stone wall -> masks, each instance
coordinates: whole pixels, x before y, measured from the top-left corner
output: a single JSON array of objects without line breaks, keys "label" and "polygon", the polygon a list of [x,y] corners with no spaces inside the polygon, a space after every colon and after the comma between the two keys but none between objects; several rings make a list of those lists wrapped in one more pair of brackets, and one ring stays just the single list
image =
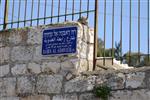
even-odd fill
[{"label": "stone wall", "polygon": [[[112,96],[110,96],[109,100],[150,100],[150,69],[148,68],[125,70],[116,71],[110,70],[103,72],[98,71],[92,72],[86,72],[92,70],[93,40],[93,30],[88,27],[75,22],[69,22],[55,25],[42,26],[29,28],[8,30],[0,32],[0,100],[100,100],[99,98],[95,97],[92,91],[94,87],[98,85],[105,84],[112,88],[111,92]],[[41,56],[41,50],[42,30],[53,27],[62,27],[64,26],[77,26],[78,28],[77,52],[76,54],[56,56]]]}]

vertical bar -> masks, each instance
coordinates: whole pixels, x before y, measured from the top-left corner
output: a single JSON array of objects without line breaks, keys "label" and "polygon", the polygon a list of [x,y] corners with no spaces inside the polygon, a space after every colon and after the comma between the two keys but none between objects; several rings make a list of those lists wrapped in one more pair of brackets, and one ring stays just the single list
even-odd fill
[{"label": "vertical bar", "polygon": [[138,0],[138,63],[140,63],[140,0]]},{"label": "vertical bar", "polygon": [[106,0],[104,2],[104,49],[103,62],[104,67],[105,65],[105,50],[106,38]]},{"label": "vertical bar", "polygon": [[39,21],[40,9],[40,0],[38,0],[38,10],[37,23],[37,27],[39,25]]},{"label": "vertical bar", "polygon": [[121,62],[121,64],[123,59],[122,58],[122,15],[123,5],[123,1],[121,0],[121,9],[120,22],[120,42],[121,54],[121,58],[120,56],[121,60],[120,58]]},{"label": "vertical bar", "polygon": [[87,2],[87,19],[89,16],[89,0]]},{"label": "vertical bar", "polygon": [[47,6],[47,0],[45,0],[45,4],[44,13],[44,25],[46,21],[46,12],[47,8],[46,10]]},{"label": "vertical bar", "polygon": [[7,27],[8,13],[8,7],[9,1],[7,0],[5,0],[5,5],[4,16],[4,20],[3,24],[4,22],[3,29],[4,29],[8,28]]},{"label": "vertical bar", "polygon": [[65,22],[67,18],[67,6],[68,0],[66,0],[65,9]]},{"label": "vertical bar", "polygon": [[114,57],[114,0],[113,0],[112,11],[112,66],[114,63],[113,61]]},{"label": "vertical bar", "polygon": [[149,36],[149,0],[148,1],[148,3],[147,8],[148,6],[147,11],[147,19],[148,17],[147,21],[148,19],[147,23],[148,29],[147,27],[148,31],[147,29],[148,32],[147,36],[148,34],[147,38],[148,36],[148,42],[147,40],[148,44],[148,61],[150,61],[150,56],[149,58],[150,54],[149,50],[150,46],[149,41],[150,43]]},{"label": "vertical bar", "polygon": [[21,4],[21,0],[19,0],[19,6],[18,10],[19,8],[18,15],[18,21],[17,28],[19,28],[19,24],[20,16],[20,10]]},{"label": "vertical bar", "polygon": [[95,0],[95,6],[94,19],[94,50],[93,54],[94,52],[93,57],[93,70],[95,70],[96,65],[97,51],[97,45],[98,39],[97,41],[98,37],[98,8],[99,4],[98,6],[98,0]]},{"label": "vertical bar", "polygon": [[31,21],[30,26],[32,26],[32,22],[33,14],[33,6],[34,0],[32,0],[32,4],[31,11]]},{"label": "vertical bar", "polygon": [[82,6],[82,0],[80,0],[80,9],[79,18],[81,18],[81,14]]},{"label": "vertical bar", "polygon": [[12,24],[11,23],[11,28],[13,28],[13,24],[14,14],[14,0],[13,0],[12,11],[12,16],[11,20]]},{"label": "vertical bar", "polygon": [[52,1],[51,12],[51,25],[53,22],[53,0]]},{"label": "vertical bar", "polygon": [[72,2],[72,20],[74,20],[74,0]]},{"label": "vertical bar", "polygon": [[60,0],[58,2],[58,17],[57,22],[59,22],[60,12]]},{"label": "vertical bar", "polygon": [[24,27],[26,24],[26,16],[27,4],[27,0],[25,0],[25,5],[24,18]]},{"label": "vertical bar", "polygon": [[131,63],[131,31],[132,27],[131,18],[132,14],[131,16],[132,12],[132,4],[131,0],[130,1],[130,12],[129,10],[130,14],[129,17],[130,15],[129,22],[129,66]]}]

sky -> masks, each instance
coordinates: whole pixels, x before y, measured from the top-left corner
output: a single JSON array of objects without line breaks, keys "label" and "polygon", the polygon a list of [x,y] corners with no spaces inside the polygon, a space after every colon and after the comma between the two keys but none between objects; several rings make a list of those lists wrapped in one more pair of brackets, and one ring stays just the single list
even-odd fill
[{"label": "sky", "polygon": [[[147,28],[148,30],[147,23],[148,22],[147,15],[147,0],[140,0],[141,9],[140,10],[141,15],[140,18],[140,48],[141,52],[146,53],[148,52],[148,40],[147,33],[148,35]],[[123,53],[129,51],[129,17],[130,11],[129,13],[130,8],[129,4],[129,0],[123,0],[123,5],[122,30],[122,39],[123,37],[122,43]],[[131,47],[132,52],[137,52],[138,50],[138,0],[132,0],[132,4],[131,23]],[[106,48],[111,48],[112,46],[112,4],[113,4],[112,0],[106,0]],[[115,48],[115,42],[119,42],[120,40],[120,14],[121,4],[120,0],[113,0],[115,1],[114,6],[114,45]],[[98,37],[104,40],[104,0],[99,0],[98,23]],[[17,22],[18,16],[19,0],[15,0],[14,16],[13,20]],[[19,20],[24,20],[25,2],[25,0],[21,0],[20,16]],[[8,22],[11,22],[12,18],[12,8],[13,0],[9,0]],[[0,24],[4,23],[3,22],[3,18],[4,12],[3,14],[4,8],[4,0],[2,0],[0,6]],[[46,17],[51,16],[51,0],[47,0],[46,9]],[[32,3],[30,2],[33,0],[28,0],[27,5],[27,14],[26,19],[30,19],[31,15],[31,7]],[[44,10],[45,0],[40,0],[40,18],[44,17]],[[38,0],[34,0],[33,18],[37,18],[38,4]],[[88,21],[89,21],[89,25],[90,27],[94,27],[94,12],[90,13]],[[65,1],[67,0],[59,0],[61,1],[60,8],[60,15],[65,13]],[[54,16],[58,14],[58,0],[54,0]],[[79,12],[80,8],[80,0],[75,0],[75,12]],[[67,13],[72,13],[72,0],[68,0],[68,6]],[[87,9],[87,0],[82,0],[82,11],[86,11]],[[94,8],[95,0],[88,0],[90,1],[89,5],[90,5],[89,9],[94,11]],[[64,22],[64,17],[60,17],[60,22]],[[57,18],[53,18],[53,23],[57,23]],[[46,24],[50,24],[50,19],[46,19]],[[69,16],[68,15],[67,20],[71,20],[73,16]],[[79,19],[79,15],[75,15],[75,20]],[[36,26],[37,22],[37,21],[33,21],[33,26]],[[18,26],[23,27],[24,23],[20,23]],[[30,21],[26,23],[26,26],[30,26]],[[38,21],[42,25],[43,24],[43,20]],[[86,12],[85,14],[82,14],[82,16],[87,16]],[[14,24],[13,27],[17,27],[17,24]],[[0,29],[1,30],[2,29],[2,25],[1,24]],[[10,28],[10,25],[8,25],[8,28]]]}]

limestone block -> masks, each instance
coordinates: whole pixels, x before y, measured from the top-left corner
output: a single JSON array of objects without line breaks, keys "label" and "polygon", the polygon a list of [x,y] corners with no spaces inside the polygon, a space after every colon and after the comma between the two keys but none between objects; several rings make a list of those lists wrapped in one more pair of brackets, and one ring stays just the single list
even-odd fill
[{"label": "limestone block", "polygon": [[91,93],[83,93],[85,94],[81,94],[79,97],[79,100],[102,100],[99,98],[95,97],[95,95]]},{"label": "limestone block", "polygon": [[28,29],[22,28],[24,29],[17,29],[19,30],[16,29],[12,30],[8,39],[9,41],[9,43],[13,44],[17,44],[21,43],[25,44],[27,39],[27,37]]},{"label": "limestone block", "polygon": [[9,65],[3,65],[1,66],[0,67],[0,77],[2,77],[8,74],[10,70]]},{"label": "limestone block", "polygon": [[[16,94],[15,85],[16,87],[16,78],[3,78],[5,79],[0,79],[0,97],[5,96],[15,96]],[[0,100],[1,100],[1,99],[0,98]]]},{"label": "limestone block", "polygon": [[42,68],[42,72],[49,72],[47,73],[51,72],[54,73],[58,73],[60,69],[60,63],[58,62],[44,62],[41,67]]},{"label": "limestone block", "polygon": [[55,76],[49,75],[42,75],[38,77],[37,82],[37,86],[36,84],[37,89],[35,89],[39,92],[37,93],[60,93],[62,88],[62,83],[63,77],[59,75],[53,75]]},{"label": "limestone block", "polygon": [[137,72],[133,73],[130,73],[125,76],[127,76],[126,83],[126,88],[133,88],[144,87],[145,84],[144,83],[145,73],[143,72]]},{"label": "limestone block", "polygon": [[34,63],[29,63],[28,66],[28,68],[32,74],[33,73],[37,74],[41,73],[41,69],[40,64]]},{"label": "limestone block", "polygon": [[33,47],[29,46],[24,47],[26,46],[16,46],[18,47],[13,47],[12,51],[11,52],[11,60],[14,61],[28,61],[32,59],[33,49]]},{"label": "limestone block", "polygon": [[84,77],[78,77],[69,81],[65,83],[65,91],[66,93],[81,92],[89,91],[93,90],[93,89],[95,82],[95,76],[90,76],[92,77],[88,77],[86,80]]},{"label": "limestone block", "polygon": [[88,33],[87,31],[87,42],[90,43],[94,43],[94,28],[90,28],[89,31]]},{"label": "limestone block", "polygon": [[17,93],[20,94],[29,94],[34,92],[35,88],[35,82],[36,82],[34,77],[29,76],[23,77],[24,76],[20,77],[17,79]]},{"label": "limestone block", "polygon": [[91,61],[92,60],[88,60],[88,68],[89,66],[88,71],[93,71],[93,60]]},{"label": "limestone block", "polygon": [[88,69],[88,61],[85,59],[80,59],[80,67],[78,69],[79,74],[81,72],[87,71]]},{"label": "limestone block", "polygon": [[77,95],[75,94],[65,94],[63,95],[59,95],[53,96],[53,99],[51,100],[78,100],[77,97]]},{"label": "limestone block", "polygon": [[68,59],[67,61],[61,62],[61,70],[65,70],[74,69],[74,65],[72,63],[72,61],[71,63]]},{"label": "limestone block", "polygon": [[36,27],[31,28],[33,29],[29,29],[28,36],[28,38],[27,43],[30,44],[41,44],[42,42],[42,30],[39,26],[38,28]]},{"label": "limestone block", "polygon": [[88,33],[89,35],[88,31],[89,33],[88,28],[88,26],[83,25],[82,28],[83,26],[83,35],[82,40],[87,43],[88,39]]},{"label": "limestone block", "polygon": [[51,100],[49,96],[45,95],[36,95],[32,96],[24,97],[20,98],[20,100]]},{"label": "limestone block", "polygon": [[87,59],[89,60],[93,60],[94,47],[94,44],[88,44],[87,53]]},{"label": "limestone block", "polygon": [[27,73],[27,69],[26,64],[16,64],[12,69],[11,67],[11,71],[13,75],[22,75]]},{"label": "limestone block", "polygon": [[0,100],[19,100],[19,97],[0,97]]},{"label": "limestone block", "polygon": [[125,79],[125,75],[122,73],[117,73],[119,74],[112,75],[108,78],[107,82],[108,86],[112,87],[110,88],[113,89],[123,89],[124,87]]},{"label": "limestone block", "polygon": [[6,62],[10,61],[9,60],[10,48],[8,47],[1,47],[0,50],[0,64]]},{"label": "limestone block", "polygon": [[134,90],[130,91],[128,90],[118,91],[112,92],[112,97],[111,95],[110,100],[150,100],[150,91],[148,90],[140,89],[142,90]]},{"label": "limestone block", "polygon": [[87,57],[87,47],[88,47],[87,43],[83,42],[81,44],[80,53],[80,57],[86,59]]}]

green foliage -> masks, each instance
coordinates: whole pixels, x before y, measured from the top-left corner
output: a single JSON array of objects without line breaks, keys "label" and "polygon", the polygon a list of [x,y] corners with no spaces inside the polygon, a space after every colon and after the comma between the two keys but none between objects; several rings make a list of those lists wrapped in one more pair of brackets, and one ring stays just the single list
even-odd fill
[{"label": "green foliage", "polygon": [[105,85],[101,85],[103,86],[98,86],[94,88],[93,92],[95,95],[95,96],[99,97],[103,100],[108,100],[108,96],[109,97],[111,92],[111,88]]},{"label": "green foliage", "polygon": [[119,42],[118,44],[116,41],[115,46],[115,55],[114,55],[117,60],[123,60],[122,57],[122,53],[121,55],[122,50],[121,47],[121,43]]}]

